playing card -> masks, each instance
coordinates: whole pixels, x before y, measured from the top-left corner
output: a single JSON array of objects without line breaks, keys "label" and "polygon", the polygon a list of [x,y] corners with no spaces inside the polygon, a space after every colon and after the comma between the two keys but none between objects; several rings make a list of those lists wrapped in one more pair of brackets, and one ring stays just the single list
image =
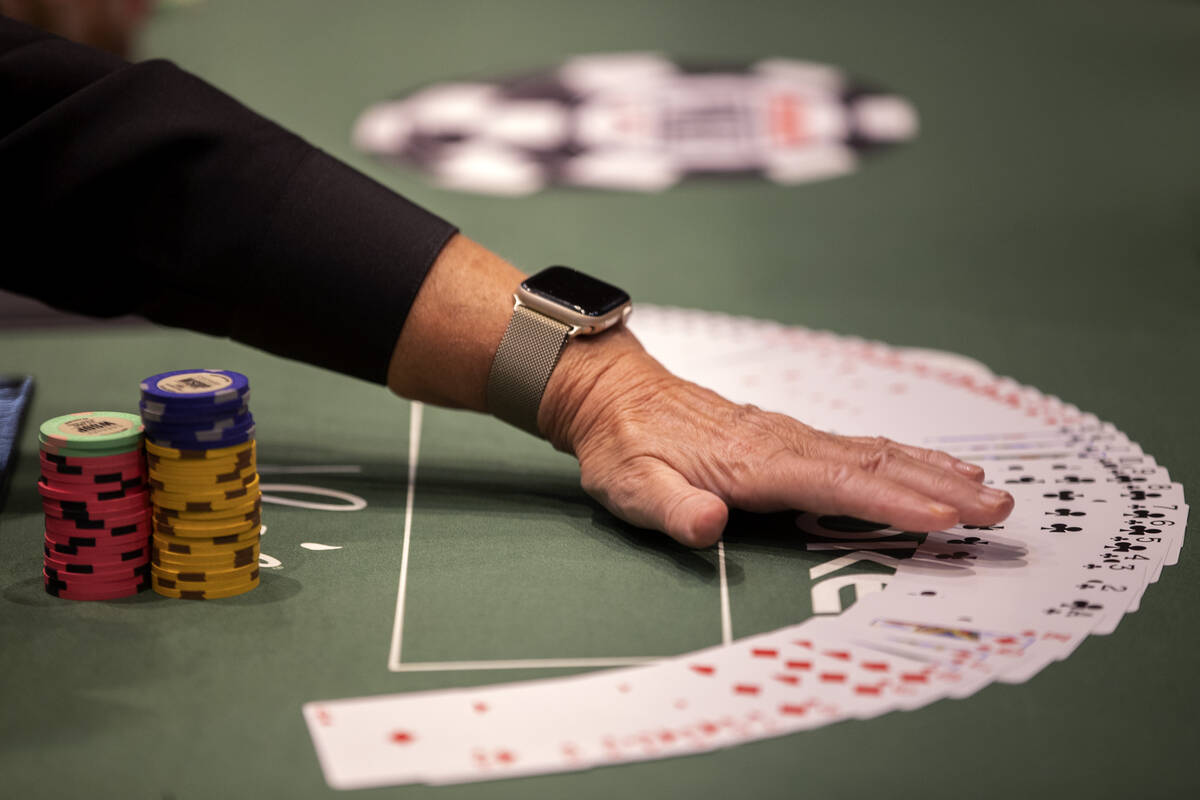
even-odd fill
[{"label": "playing card", "polygon": [[832,560],[813,569],[814,579],[861,559],[881,568],[868,579],[856,575],[857,601],[843,612],[834,580],[812,598],[817,616],[798,624],[649,664],[546,680],[305,704],[304,716],[329,785],[339,789],[412,783],[445,784],[572,770],[699,753],[763,738],[810,730],[835,722],[915,709],[939,700],[968,697],[990,682],[1020,683],[1067,656],[1089,635],[1110,633],[1181,552],[1188,512],[1182,488],[1155,459],[1114,425],[962,356],[707,312],[640,305],[630,326],[651,353],[675,372],[741,402],[792,415],[815,427],[844,434],[881,436],[946,451],[986,467],[985,483],[1012,492],[1017,504],[1009,518],[991,526],[959,525],[944,531],[913,533],[870,522],[799,512],[797,547],[832,552]]}]

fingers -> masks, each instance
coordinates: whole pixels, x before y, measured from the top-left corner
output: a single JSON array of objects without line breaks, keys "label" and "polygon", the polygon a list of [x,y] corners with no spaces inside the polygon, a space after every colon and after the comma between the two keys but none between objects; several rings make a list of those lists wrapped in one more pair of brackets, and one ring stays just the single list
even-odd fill
[{"label": "fingers", "polygon": [[[952,462],[961,463],[947,454],[898,444],[885,438],[827,436],[806,443],[805,452],[806,457],[858,467],[869,473],[898,483],[935,501],[954,507],[961,523],[983,525],[996,523],[1008,516],[1014,503],[1008,493],[985,487]],[[892,521],[887,517],[878,517],[879,521]]]},{"label": "fingers", "polygon": [[983,468],[956,458],[942,451],[927,449],[895,442],[877,437],[843,437],[844,439],[869,448],[879,447],[884,443],[891,444],[911,457],[917,460],[935,467],[953,471],[976,482],[982,483],[985,474]]},{"label": "fingers", "polygon": [[957,509],[960,523],[985,525],[997,522],[1006,517],[1013,507],[1013,499],[1008,493],[983,486],[955,471],[948,470],[916,459],[890,444],[870,448],[861,455],[860,465],[868,472],[889,479]]},{"label": "fingers", "polygon": [[694,487],[678,472],[657,459],[647,458],[629,462],[621,474],[608,477],[598,484],[584,479],[584,488],[615,515],[637,526],[662,531],[681,543],[693,547],[707,547],[719,540],[728,520],[728,509],[724,502],[713,493]]},{"label": "fingers", "polygon": [[787,509],[802,509],[820,513],[844,515],[883,522],[905,530],[924,532],[950,528],[960,521],[959,509],[896,481],[850,464],[825,461],[796,459],[762,474],[749,487],[746,495],[738,499],[737,505],[755,511],[771,511]]}]

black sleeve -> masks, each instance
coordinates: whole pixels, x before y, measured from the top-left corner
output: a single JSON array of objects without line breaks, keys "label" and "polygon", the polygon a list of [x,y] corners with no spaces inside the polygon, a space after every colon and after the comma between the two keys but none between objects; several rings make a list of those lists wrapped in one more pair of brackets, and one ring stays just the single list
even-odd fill
[{"label": "black sleeve", "polygon": [[98,316],[138,313],[158,322],[234,338],[268,351],[383,383],[390,354],[424,276],[455,228],[167,62],[128,63],[0,16],[0,286],[63,309]]}]

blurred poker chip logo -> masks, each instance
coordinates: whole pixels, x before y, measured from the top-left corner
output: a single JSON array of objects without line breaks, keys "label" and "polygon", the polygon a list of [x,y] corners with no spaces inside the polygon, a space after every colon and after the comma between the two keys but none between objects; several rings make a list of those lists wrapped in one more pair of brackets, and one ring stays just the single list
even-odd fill
[{"label": "blurred poker chip logo", "polygon": [[654,53],[577,55],[551,71],[498,82],[450,82],[431,85],[405,97],[372,105],[356,121],[353,137],[357,147],[375,156],[418,167],[441,187],[488,194],[527,195],[555,185],[650,192],[664,190],[694,175],[758,176],[780,184],[797,184],[852,173],[865,154],[912,139],[918,130],[917,114],[907,99],[850,79],[835,67],[788,59],[768,59],[737,67],[685,67]]}]

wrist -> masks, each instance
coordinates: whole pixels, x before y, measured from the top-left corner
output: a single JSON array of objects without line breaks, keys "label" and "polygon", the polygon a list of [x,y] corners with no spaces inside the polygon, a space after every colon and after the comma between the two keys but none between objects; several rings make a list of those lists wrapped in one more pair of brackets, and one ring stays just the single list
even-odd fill
[{"label": "wrist", "polygon": [[388,372],[388,386],[402,397],[447,407],[487,412],[485,388],[490,365],[511,313],[513,289],[525,275],[502,258],[460,234],[450,239],[431,268],[414,303],[395,346]]},{"label": "wrist", "polygon": [[577,449],[612,408],[633,394],[644,391],[653,391],[653,387],[671,375],[647,353],[631,331],[622,326],[593,337],[581,336],[571,340],[564,350],[558,365],[547,384],[538,414],[538,426],[541,433],[558,450],[578,455]]}]

